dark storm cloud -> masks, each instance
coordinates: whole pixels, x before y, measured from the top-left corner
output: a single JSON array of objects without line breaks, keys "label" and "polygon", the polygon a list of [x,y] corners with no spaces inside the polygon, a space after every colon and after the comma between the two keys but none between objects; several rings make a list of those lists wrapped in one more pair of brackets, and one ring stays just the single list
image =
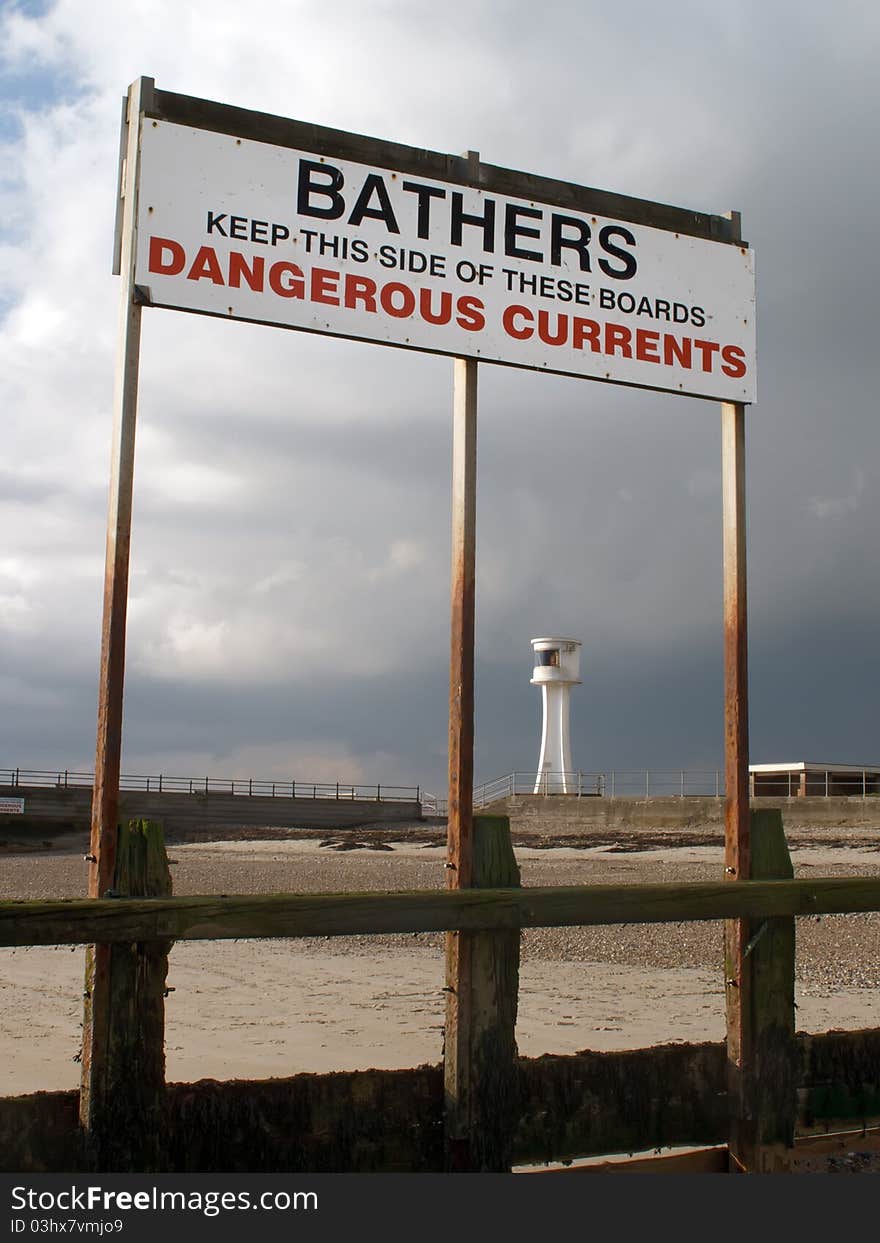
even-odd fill
[{"label": "dark storm cloud", "polygon": [[[470,4],[466,47],[447,11],[428,4],[390,5],[363,26],[360,6],[341,6],[339,20],[358,47],[398,66],[393,83],[346,62],[351,91],[306,81],[298,61],[296,106],[246,75],[225,80],[221,48],[187,81],[183,61],[158,63],[159,84],[312,119],[447,151],[478,147],[487,161],[708,211],[741,210],[758,271],[758,403],[747,415],[752,757],[876,762],[880,751],[869,688],[876,685],[880,431],[875,408],[877,263],[873,210],[880,188],[876,158],[878,16],[863,4],[706,7],[698,2],[670,5]],[[445,761],[451,362],[370,347],[156,312],[146,314],[136,490],[125,749],[131,764],[167,751],[234,758],[243,748],[337,742],[352,756],[391,755],[392,779],[440,785]],[[536,763],[540,697],[529,684],[531,636],[556,630],[583,639],[583,685],[572,694],[573,759],[580,768],[715,767],[722,759],[720,434],[716,405],[487,366],[480,368],[477,663],[477,776],[484,778]],[[10,621],[4,637],[2,750],[14,763],[92,753],[102,537],[94,499],[106,486],[107,402],[99,378],[111,370],[112,305],[96,283],[80,315],[105,326],[100,349],[67,329],[28,345],[50,299],[36,251],[15,270],[24,310],[4,357],[15,421],[2,496],[22,504],[0,594]],[[104,147],[79,166],[114,168],[115,118],[108,106]],[[52,254],[70,290],[82,287],[70,245]],[[18,209],[52,217],[25,180]],[[60,392],[80,406],[43,428]],[[91,88],[110,66],[89,60]],[[320,19],[301,36],[320,46]],[[75,549],[78,576],[65,579]]]}]

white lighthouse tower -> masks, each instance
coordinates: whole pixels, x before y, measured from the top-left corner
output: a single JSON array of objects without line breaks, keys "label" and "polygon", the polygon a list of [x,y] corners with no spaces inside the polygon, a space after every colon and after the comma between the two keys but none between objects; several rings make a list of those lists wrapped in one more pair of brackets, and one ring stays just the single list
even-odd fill
[{"label": "white lighthouse tower", "polygon": [[579,676],[581,642],[573,639],[548,637],[530,640],[535,656],[531,684],[542,687],[543,722],[540,755],[534,793],[568,793],[578,787],[572,771],[569,725],[570,715],[570,687],[581,683]]}]

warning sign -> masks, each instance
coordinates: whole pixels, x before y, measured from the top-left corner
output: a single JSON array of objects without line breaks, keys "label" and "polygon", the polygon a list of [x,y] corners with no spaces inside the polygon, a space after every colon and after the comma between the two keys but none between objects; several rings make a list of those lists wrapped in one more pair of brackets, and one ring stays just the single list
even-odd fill
[{"label": "warning sign", "polygon": [[156,305],[722,400],[749,402],[755,398],[755,293],[753,252],[746,247],[439,180],[188,126],[143,118],[135,282]]}]

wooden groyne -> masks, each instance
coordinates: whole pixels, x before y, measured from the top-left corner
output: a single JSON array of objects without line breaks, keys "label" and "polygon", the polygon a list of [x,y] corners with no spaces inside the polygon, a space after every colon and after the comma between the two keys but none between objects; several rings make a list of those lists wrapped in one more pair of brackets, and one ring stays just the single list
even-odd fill
[{"label": "wooden groyne", "polygon": [[[880,910],[880,878],[793,879],[779,815],[764,812],[754,830],[753,881],[686,884],[521,889],[504,817],[476,817],[473,888],[447,891],[175,898],[169,895],[162,837],[155,826],[133,825],[121,831],[113,893],[89,901],[0,903],[0,945],[88,944],[82,1090],[0,1099],[0,1157],[6,1170],[274,1171],[509,1170],[514,1166],[675,1145],[726,1145],[735,1135],[736,1167],[759,1171],[789,1169],[798,1144],[816,1129],[869,1127],[880,1118],[880,1030],[796,1036],[794,1017],[794,920],[800,914]],[[410,1070],[345,1072],[279,1080],[164,1084],[164,992],[168,950],[173,939],[324,936],[446,930],[460,939],[448,975],[444,1065]],[[521,1059],[516,1054],[519,930],[525,926],[735,919],[749,922],[747,996],[743,1003],[745,1041],[734,1078],[726,1044],[669,1045],[634,1051]],[[718,1168],[715,1153],[692,1168]]]}]

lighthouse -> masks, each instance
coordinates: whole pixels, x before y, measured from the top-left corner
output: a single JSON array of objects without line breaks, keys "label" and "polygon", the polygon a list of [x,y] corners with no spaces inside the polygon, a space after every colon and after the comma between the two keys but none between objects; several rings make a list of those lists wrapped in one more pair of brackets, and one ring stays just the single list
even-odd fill
[{"label": "lighthouse", "polygon": [[569,724],[570,716],[570,688],[579,683],[581,641],[566,638],[545,637],[530,640],[535,655],[531,684],[542,687],[543,722],[539,762],[534,790],[535,794],[553,793],[566,794],[578,788],[576,778],[572,771]]}]

